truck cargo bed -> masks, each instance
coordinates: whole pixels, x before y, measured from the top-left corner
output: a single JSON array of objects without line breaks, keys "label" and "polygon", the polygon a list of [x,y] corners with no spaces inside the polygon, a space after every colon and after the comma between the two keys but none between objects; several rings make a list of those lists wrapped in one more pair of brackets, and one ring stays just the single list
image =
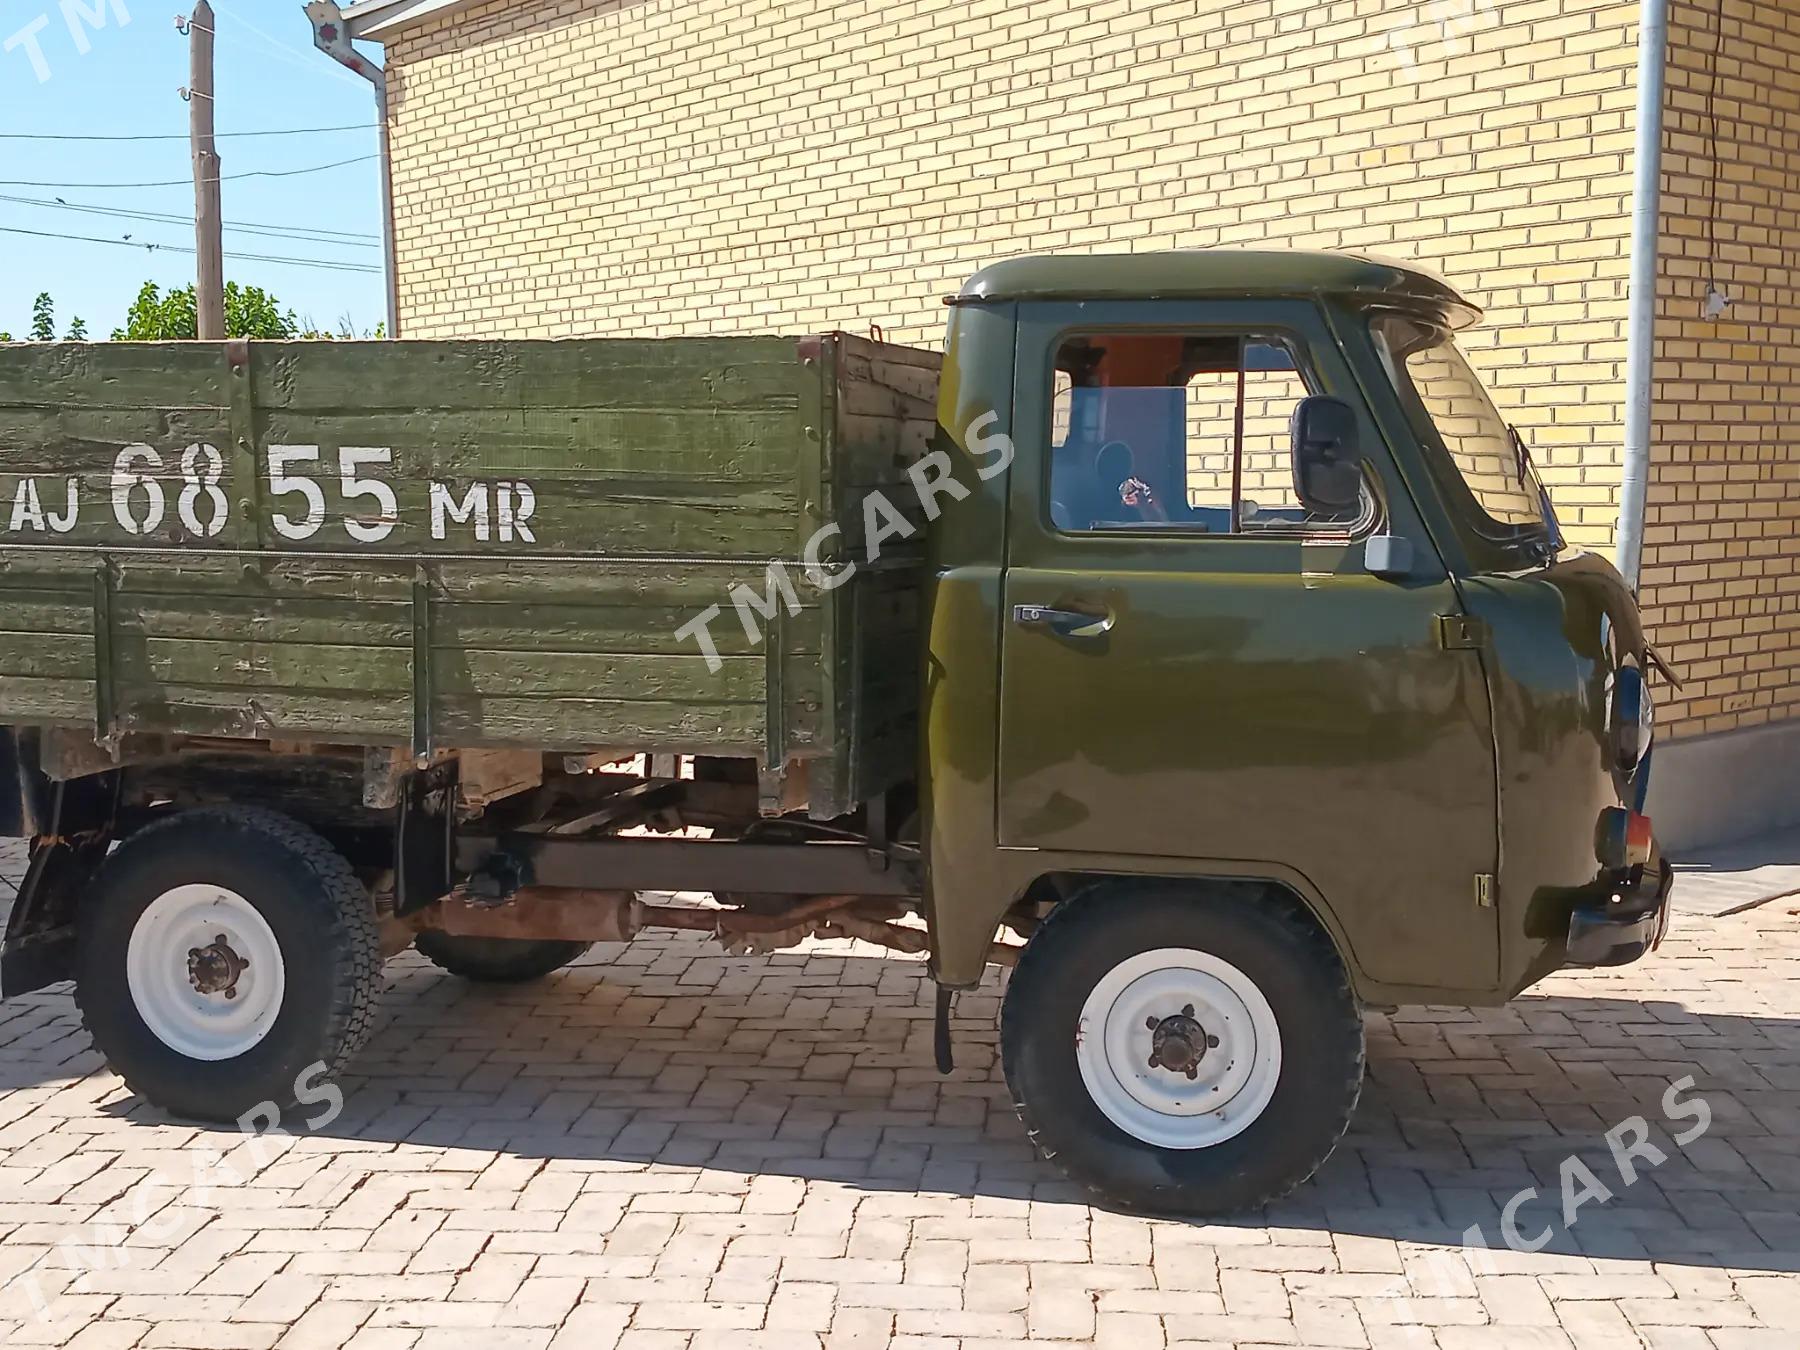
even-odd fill
[{"label": "truck cargo bed", "polygon": [[[802,551],[821,525],[843,523],[822,557],[841,556],[861,532],[861,499],[870,489],[901,482],[934,431],[938,355],[833,333],[822,337],[514,342],[55,344],[0,347],[0,724],[88,728],[106,749],[148,735],[409,746],[417,754],[463,746],[708,754],[757,760],[768,792],[827,818],[911,774],[916,715],[916,617],[921,541],[890,542],[846,584],[824,591],[804,579]],[[730,602],[734,584],[765,594],[770,562],[786,563],[802,607],[755,620],[765,640],[751,641]],[[715,604],[718,669],[677,629]]]}]

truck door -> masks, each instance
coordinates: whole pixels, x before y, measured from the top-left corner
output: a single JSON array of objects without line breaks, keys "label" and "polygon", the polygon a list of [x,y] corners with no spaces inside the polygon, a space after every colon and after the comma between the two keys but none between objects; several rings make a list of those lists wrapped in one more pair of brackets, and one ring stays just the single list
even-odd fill
[{"label": "truck door", "polygon": [[[1170,872],[1283,877],[1324,897],[1367,975],[1392,984],[1485,989],[1498,978],[1498,939],[1490,878],[1497,870],[1496,771],[1488,698],[1478,651],[1464,647],[1458,598],[1319,310],[1300,300],[1021,305],[1013,425],[1020,453],[1011,476],[1003,614],[997,819],[1001,847],[1045,852],[1045,866]],[[1294,406],[1307,394],[1331,394],[1353,408],[1366,463],[1361,507],[1329,519],[1307,512],[1295,494],[1288,433]],[[1406,576],[1376,577],[1364,562],[1373,535],[1403,540],[1413,554]]]}]

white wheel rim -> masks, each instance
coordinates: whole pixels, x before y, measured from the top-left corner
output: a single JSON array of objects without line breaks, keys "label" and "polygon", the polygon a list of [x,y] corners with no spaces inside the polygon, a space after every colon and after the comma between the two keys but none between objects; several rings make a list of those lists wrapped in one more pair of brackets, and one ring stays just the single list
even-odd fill
[{"label": "white wheel rim", "polygon": [[219,886],[197,884],[174,887],[154,900],[139,917],[129,940],[126,960],[128,988],[139,1017],[163,1044],[183,1056],[200,1061],[222,1061],[242,1056],[262,1041],[280,1013],[285,990],[285,970],[279,943],[264,917],[240,894]]},{"label": "white wheel rim", "polygon": [[[1117,965],[1095,985],[1083,1005],[1077,1036],[1077,1063],[1090,1098],[1112,1124],[1141,1142],[1168,1149],[1199,1149],[1223,1143],[1246,1130],[1268,1106],[1280,1077],[1282,1041],[1273,1009],[1253,981],[1229,962],[1196,949],[1168,948],[1141,953]],[[1194,1069],[1194,1077],[1152,1059],[1154,1053]],[[1167,1027],[1161,1048],[1152,1021]]]}]

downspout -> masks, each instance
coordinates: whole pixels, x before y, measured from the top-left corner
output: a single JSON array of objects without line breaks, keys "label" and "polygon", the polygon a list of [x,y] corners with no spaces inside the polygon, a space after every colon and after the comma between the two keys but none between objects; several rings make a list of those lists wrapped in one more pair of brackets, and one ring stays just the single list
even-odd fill
[{"label": "downspout", "polygon": [[1635,171],[1628,306],[1628,338],[1623,465],[1616,557],[1618,569],[1634,592],[1639,588],[1653,428],[1655,337],[1661,211],[1660,188],[1668,34],[1669,0],[1641,0],[1638,48]]},{"label": "downspout", "polygon": [[379,128],[379,164],[382,200],[384,269],[386,289],[386,334],[389,340],[399,338],[399,305],[391,167],[388,99],[385,72],[355,51],[339,6],[334,0],[311,0],[303,7],[313,28],[315,46],[341,64],[369,81],[374,92]]}]

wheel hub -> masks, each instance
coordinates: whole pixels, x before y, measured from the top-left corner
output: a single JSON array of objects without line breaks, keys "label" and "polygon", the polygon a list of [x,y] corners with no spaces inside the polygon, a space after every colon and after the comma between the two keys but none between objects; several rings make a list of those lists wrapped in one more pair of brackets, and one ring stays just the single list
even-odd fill
[{"label": "wheel hub", "polygon": [[1152,1035],[1152,1047],[1148,1062],[1149,1067],[1184,1074],[1190,1080],[1197,1079],[1200,1064],[1209,1049],[1217,1048],[1220,1043],[1218,1036],[1210,1035],[1196,1018],[1194,1005],[1188,1002],[1178,1014],[1163,1018],[1147,1016],[1146,1024]]},{"label": "wheel hub", "polygon": [[234,950],[225,934],[218,934],[209,946],[190,948],[187,955],[189,981],[198,992],[208,996],[222,994],[229,1001],[237,997],[239,979],[251,963]]},{"label": "wheel hub", "polygon": [[1273,1097],[1281,1070],[1281,1037],[1274,1011],[1257,985],[1244,971],[1212,953],[1190,948],[1158,948],[1127,957],[1101,976],[1085,999],[1076,1028],[1075,1061],[1092,1102],[1110,1122],[1135,1140],[1164,1148],[1195,1149],[1213,1146],[1242,1133],[1258,1119]]},{"label": "wheel hub", "polygon": [[187,883],[170,888],[148,904],[136,920],[125,951],[127,986],[135,1011],[147,1030],[169,1049],[192,1060],[214,1062],[235,1059],[257,1046],[275,1025],[286,1000],[286,960],[274,930],[254,904],[233,889],[208,883]]}]

